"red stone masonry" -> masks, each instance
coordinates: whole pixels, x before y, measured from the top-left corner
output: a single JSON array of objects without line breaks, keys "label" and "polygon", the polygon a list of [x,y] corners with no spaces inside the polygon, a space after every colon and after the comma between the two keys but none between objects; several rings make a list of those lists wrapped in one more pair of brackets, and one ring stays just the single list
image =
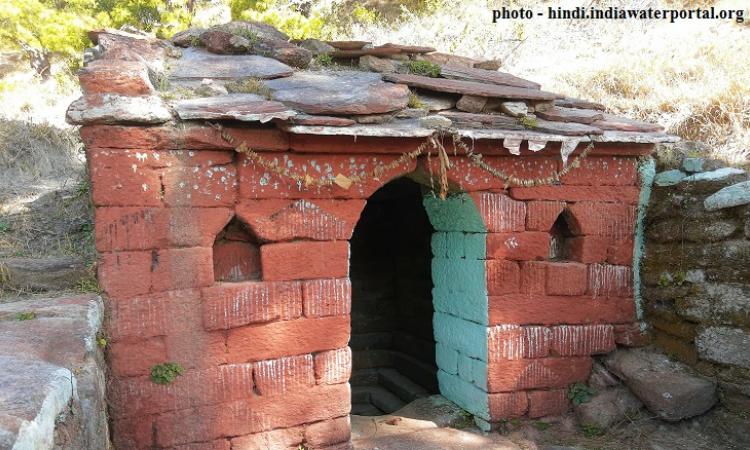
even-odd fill
[{"label": "red stone masonry", "polygon": [[[81,77],[85,104],[71,107],[70,120],[81,124],[96,211],[96,246],[99,253],[99,281],[108,298],[108,361],[112,372],[108,384],[114,443],[117,449],[232,450],[305,448],[330,450],[350,448],[350,324],[349,239],[369,196],[390,180],[415,172],[438,173],[438,158],[420,156],[363,183],[350,186],[308,187],[272,172],[240,153],[205,122],[160,117],[159,105],[117,114],[121,102],[158,102],[146,69],[133,54],[161,54],[162,44],[147,38],[99,33],[99,42],[109,56],[88,65]],[[649,154],[662,135],[636,131],[605,133],[591,154],[553,186],[511,187],[472,164],[465,156],[450,156],[449,184],[453,192],[467,192],[475,203],[486,228],[487,333],[486,384],[483,388],[491,424],[507,417],[559,415],[568,410],[567,387],[588,377],[593,355],[611,352],[618,343],[627,344],[636,321],[631,272],[634,222],[639,190],[636,158]],[[225,132],[266,158],[291,169],[326,175],[366,173],[425,143],[429,134],[380,133],[381,137],[328,135],[312,128],[225,122]],[[466,139],[489,166],[522,177],[541,178],[561,169],[560,135],[550,134],[544,150],[531,152],[526,142],[544,140],[541,132],[528,133],[514,156],[500,130],[485,138],[466,133]],[[150,378],[152,366],[173,361],[185,369],[171,384],[155,384]],[[565,224],[564,259],[550,260],[550,247],[562,220]],[[587,146],[583,136],[572,159]]]}]

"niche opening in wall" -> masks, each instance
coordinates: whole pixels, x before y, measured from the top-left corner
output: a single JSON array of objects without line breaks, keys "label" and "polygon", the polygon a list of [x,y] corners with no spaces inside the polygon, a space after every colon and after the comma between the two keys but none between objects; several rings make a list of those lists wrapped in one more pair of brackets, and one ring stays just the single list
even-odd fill
[{"label": "niche opening in wall", "polygon": [[217,236],[213,246],[213,253],[214,275],[216,281],[227,282],[233,282],[257,280],[261,280],[260,247],[256,238],[250,230],[235,217],[230,222]]},{"label": "niche opening in wall", "polygon": [[550,238],[549,259],[553,261],[564,261],[571,260],[570,243],[570,239],[576,236],[575,230],[578,228],[574,219],[567,209],[560,213],[550,230]]}]

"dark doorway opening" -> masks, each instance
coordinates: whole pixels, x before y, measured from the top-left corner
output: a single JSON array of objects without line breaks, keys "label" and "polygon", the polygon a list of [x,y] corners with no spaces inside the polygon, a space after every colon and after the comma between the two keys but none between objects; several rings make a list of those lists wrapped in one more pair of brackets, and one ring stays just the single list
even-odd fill
[{"label": "dark doorway opening", "polygon": [[435,357],[435,345],[432,322],[433,317],[431,263],[431,237],[434,231],[422,204],[422,188],[410,179],[400,178],[387,184],[370,198],[355,229],[351,242],[352,328],[350,345],[353,351],[352,396],[352,414],[365,415],[379,415],[392,412],[417,398],[438,393]]}]

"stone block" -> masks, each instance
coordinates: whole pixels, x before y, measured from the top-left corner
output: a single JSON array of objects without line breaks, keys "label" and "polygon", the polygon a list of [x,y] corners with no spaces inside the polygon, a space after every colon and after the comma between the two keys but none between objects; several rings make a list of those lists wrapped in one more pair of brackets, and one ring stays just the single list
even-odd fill
[{"label": "stone block", "polygon": [[587,282],[588,278],[586,265],[573,262],[551,262],[546,265],[546,293],[550,295],[581,295],[585,293],[587,289]]},{"label": "stone block", "polygon": [[243,282],[239,283],[219,283],[201,290],[202,301],[201,305],[203,326],[208,330],[230,329],[250,324],[267,322],[275,320],[291,320],[300,317],[303,311],[303,305],[301,283],[297,282]]},{"label": "stone block", "polygon": [[614,334],[612,325],[560,325],[551,328],[550,347],[552,354],[560,356],[580,356],[607,353],[616,349]]},{"label": "stone block", "polygon": [[550,246],[550,234],[542,232],[530,232],[519,233],[487,233],[487,257],[495,259],[504,259],[526,261],[541,260],[549,258]]},{"label": "stone block", "polygon": [[750,369],[750,333],[741,329],[722,326],[710,326],[699,332],[695,340],[695,344],[700,358],[706,360],[721,364],[730,365],[741,367],[746,369]]},{"label": "stone block", "polygon": [[261,245],[261,259],[263,279],[270,281],[304,279],[326,278],[330,277],[337,278],[348,277],[349,242],[334,241],[318,242],[302,241]]},{"label": "stone block", "polygon": [[526,229],[533,231],[550,231],[553,225],[566,206],[565,202],[555,201],[528,201],[527,208]]},{"label": "stone block", "polygon": [[632,298],[619,297],[565,296],[554,296],[519,294],[508,294],[501,296],[492,296],[488,297],[489,307],[489,324],[494,325],[511,323],[523,325],[541,324],[552,325],[563,323],[572,324],[619,323],[633,322],[635,318],[635,307]]},{"label": "stone block", "polygon": [[289,392],[304,391],[315,385],[313,358],[312,354],[304,354],[260,361],[253,363],[253,376],[255,383],[255,388],[261,396],[283,396]]},{"label": "stone block", "polygon": [[227,357],[230,362],[239,362],[256,361],[306,353],[312,353],[345,347],[349,341],[350,321],[349,316],[333,316],[321,318],[305,318],[246,327],[229,330],[227,337]]},{"label": "stone block", "polygon": [[520,273],[519,264],[515,261],[498,259],[498,260],[486,260],[488,295],[499,295],[519,292],[520,282]]},{"label": "stone block", "polygon": [[334,350],[319,352],[314,356],[315,372],[315,379],[318,384],[337,384],[349,381],[352,369],[352,352],[349,346]]},{"label": "stone block", "polygon": [[645,405],[652,412],[664,420],[677,421],[704,413],[717,402],[716,384],[712,381],[694,374],[685,366],[671,361],[661,354],[640,350],[621,350],[606,356],[605,363],[608,369],[618,376]]},{"label": "stone block", "polygon": [[572,383],[585,381],[589,376],[592,362],[590,357],[566,357],[560,358],[546,357],[548,358],[498,361],[488,364],[488,392],[505,392],[532,389],[563,388]]},{"label": "stone block", "polygon": [[302,283],[302,287],[304,307],[304,313],[306,317],[320,317],[340,315],[348,315],[351,311],[351,283],[348,278],[340,278],[336,279],[329,279],[307,280]]},{"label": "stone block", "polygon": [[528,392],[528,399],[529,403],[528,418],[537,418],[547,416],[561,416],[566,414],[570,406],[570,401],[568,398],[566,389],[556,389],[552,390],[536,390]]}]

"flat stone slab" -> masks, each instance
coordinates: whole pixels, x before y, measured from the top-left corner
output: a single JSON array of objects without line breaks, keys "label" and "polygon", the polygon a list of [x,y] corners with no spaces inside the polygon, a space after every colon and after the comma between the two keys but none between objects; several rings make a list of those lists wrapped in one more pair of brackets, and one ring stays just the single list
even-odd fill
[{"label": "flat stone slab", "polygon": [[730,167],[725,167],[711,171],[698,173],[685,177],[682,181],[689,182],[716,181],[721,181],[732,177],[746,174],[746,171],[741,169]]},{"label": "flat stone slab", "polygon": [[335,136],[387,137],[396,137],[413,138],[428,137],[435,133],[434,129],[421,126],[418,119],[400,119],[384,124],[357,124],[344,127],[335,125],[296,125],[278,124],[281,128],[290,133],[300,134]]},{"label": "flat stone slab", "polygon": [[169,79],[180,80],[201,80],[205,78],[220,80],[246,79],[248,78],[271,79],[290,76],[294,72],[291,67],[275,59],[257,55],[223,55],[213,54],[201,49],[189,48],[183,51],[182,57],[174,63],[174,67],[169,74]]},{"label": "flat stone slab", "polygon": [[664,420],[677,421],[704,413],[710,409],[717,401],[716,384],[712,381],[694,374],[685,365],[672,361],[662,354],[639,349],[619,350],[605,357],[605,364],[610,371],[619,377],[644,404],[651,411]]},{"label": "flat stone slab", "polygon": [[441,395],[432,395],[414,400],[393,414],[395,416],[427,421],[434,423],[438,427],[455,427],[465,425],[466,419],[466,412],[454,403],[447,399]]},{"label": "flat stone slab", "polygon": [[556,122],[537,119],[535,125],[531,128],[537,131],[552,133],[567,136],[576,136],[599,135],[604,132],[598,127],[572,122]]},{"label": "flat stone slab", "polygon": [[104,378],[100,352],[95,338],[102,322],[103,306],[99,296],[89,294],[18,301],[0,304],[0,449],[26,449],[45,450],[53,448],[55,427],[68,418],[71,409],[82,415],[73,421],[82,425],[66,427],[68,448],[107,448],[108,435],[104,399]]},{"label": "flat stone slab", "polygon": [[602,120],[605,116],[599,111],[590,109],[572,108],[568,108],[556,106],[543,111],[535,111],[536,116],[548,121],[565,122],[575,122],[585,124],[590,124],[598,120]]},{"label": "flat stone slab", "polygon": [[323,126],[344,127],[356,124],[356,121],[345,117],[325,116],[318,116],[303,114],[299,114],[290,119],[290,122],[296,125]]},{"label": "flat stone slab", "polygon": [[390,422],[379,422],[376,434],[370,438],[353,441],[354,449],[359,450],[482,450],[522,450],[519,446],[509,439],[497,433],[483,434],[477,431],[472,431],[449,428],[428,428],[400,434],[383,435],[388,428],[404,428],[411,426],[403,423],[406,419],[399,421],[392,418]]},{"label": "flat stone slab", "polygon": [[511,130],[523,130],[525,129],[516,118],[497,114],[484,114],[453,111],[443,111],[437,114],[446,117],[460,125],[463,124],[471,124],[486,125],[495,128],[501,128]]},{"label": "flat stone slab", "polygon": [[72,398],[76,385],[75,377],[69,369],[34,359],[29,360],[0,355],[0,429],[0,449],[52,449],[54,444],[54,432],[57,416],[64,412]]},{"label": "flat stone slab", "polygon": [[374,56],[381,56],[385,57],[403,53],[400,49],[396,48],[376,47],[365,48],[354,50],[336,50],[330,53],[331,56],[335,58],[356,58],[367,55]]},{"label": "flat stone slab", "polygon": [[541,85],[537,83],[503,72],[480,69],[473,68],[460,65],[441,65],[441,76],[445,78],[451,79],[510,86],[534,89],[540,89]]},{"label": "flat stone slab", "polygon": [[601,135],[591,136],[591,140],[597,142],[635,143],[672,143],[679,142],[680,138],[677,136],[664,133],[642,132],[628,132],[604,130]]},{"label": "flat stone slab", "polygon": [[453,80],[441,78],[434,78],[410,74],[384,74],[383,79],[395,83],[404,84],[418,88],[441,92],[472,95],[484,97],[529,100],[549,101],[560,97],[560,95],[554,93],[533,89],[493,84],[485,84],[471,81]]},{"label": "flat stone slab", "polygon": [[364,72],[344,71],[334,72],[299,72],[290,77],[266,81],[265,85],[272,91],[272,98],[296,109],[309,114],[356,115],[385,113],[405,108],[408,103],[409,89],[405,86],[383,82],[379,74]]},{"label": "flat stone slab", "polygon": [[750,333],[739,328],[735,328],[724,326],[711,326],[701,331],[698,335],[695,340],[696,345],[700,358],[721,364],[741,367],[746,369],[750,369]]},{"label": "flat stone slab", "polygon": [[724,188],[708,197],[704,201],[704,208],[709,211],[711,211],[738,206],[750,203],[750,181],[745,181]]},{"label": "flat stone slab", "polygon": [[66,119],[69,123],[82,125],[87,124],[114,124],[123,123],[158,124],[166,122],[172,119],[172,113],[162,99],[156,95],[135,97],[107,94],[85,95],[70,104],[66,114]]},{"label": "flat stone slab", "polygon": [[635,132],[660,132],[664,130],[660,125],[648,123],[614,115],[605,113],[603,113],[604,117],[603,119],[592,122],[592,125],[605,130],[611,130]]},{"label": "flat stone slab", "polygon": [[596,110],[603,111],[607,110],[605,106],[599,103],[587,100],[569,97],[566,97],[561,99],[555,100],[554,103],[557,106],[571,108],[591,109]]},{"label": "flat stone slab", "polygon": [[657,173],[654,179],[654,184],[664,187],[669,186],[675,185],[682,181],[686,177],[685,173],[677,169],[673,169]]},{"label": "flat stone slab", "polygon": [[357,50],[362,48],[367,45],[372,43],[368,41],[327,41],[326,43],[331,46],[337,49],[342,50]]},{"label": "flat stone slab", "polygon": [[83,261],[75,258],[60,257],[43,259],[23,258],[10,258],[0,261],[0,285],[5,285],[18,290],[49,291],[70,289],[75,287],[80,280],[88,275],[88,270]]},{"label": "flat stone slab", "polygon": [[251,94],[231,94],[222,96],[198,98],[173,102],[174,108],[179,117],[184,120],[198,119],[215,120],[228,119],[253,122],[257,121],[264,123],[274,119],[286,120],[296,115],[295,111],[288,109],[283,103],[267,100],[259,95]]}]

